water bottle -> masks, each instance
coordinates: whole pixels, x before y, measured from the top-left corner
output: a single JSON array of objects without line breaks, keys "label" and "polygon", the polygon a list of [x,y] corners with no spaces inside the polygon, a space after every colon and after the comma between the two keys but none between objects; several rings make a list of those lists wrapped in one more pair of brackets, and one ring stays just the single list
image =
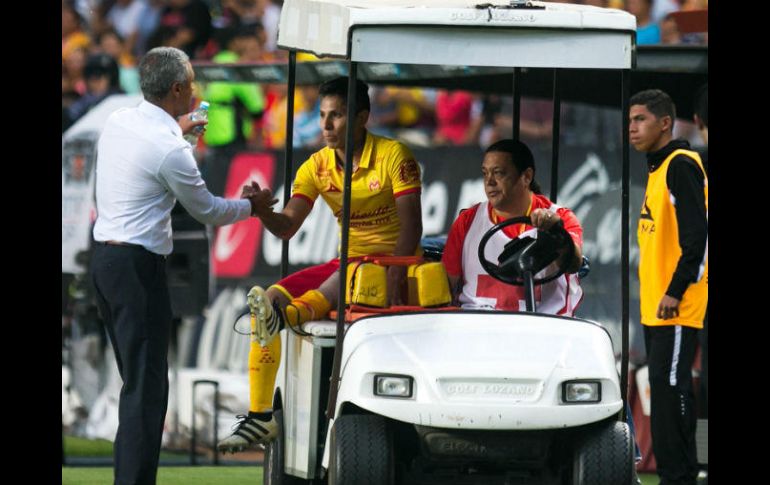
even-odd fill
[{"label": "water bottle", "polygon": [[[201,102],[198,108],[190,114],[190,119],[194,121],[207,120],[209,104],[206,100]],[[197,147],[198,140],[204,130],[204,126],[200,125],[195,127],[192,131],[185,135],[184,134],[184,139],[190,143],[193,147]]]}]

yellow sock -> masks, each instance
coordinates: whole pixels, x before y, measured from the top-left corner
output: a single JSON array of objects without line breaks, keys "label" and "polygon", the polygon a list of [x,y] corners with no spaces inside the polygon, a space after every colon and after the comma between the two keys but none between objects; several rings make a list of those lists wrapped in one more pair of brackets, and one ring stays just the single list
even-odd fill
[{"label": "yellow sock", "polygon": [[249,358],[249,374],[250,404],[249,411],[254,412],[262,412],[271,410],[273,405],[273,391],[280,360],[281,352],[281,338],[279,333],[266,347],[262,347],[259,342],[252,339],[250,347]]},{"label": "yellow sock", "polygon": [[291,300],[285,311],[287,323],[294,326],[301,324],[310,320],[324,318],[331,309],[331,304],[321,292],[317,290],[310,290],[299,297]]}]

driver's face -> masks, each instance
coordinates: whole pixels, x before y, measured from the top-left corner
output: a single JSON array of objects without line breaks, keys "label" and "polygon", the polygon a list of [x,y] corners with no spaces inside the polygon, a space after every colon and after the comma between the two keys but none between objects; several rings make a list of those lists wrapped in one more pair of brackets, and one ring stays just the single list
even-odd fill
[{"label": "driver's face", "polygon": [[482,165],[482,171],[485,193],[492,207],[498,210],[509,210],[516,201],[528,195],[528,188],[532,176],[526,177],[531,170],[527,169],[522,176],[513,163],[509,153],[499,152],[490,152],[485,155]]}]

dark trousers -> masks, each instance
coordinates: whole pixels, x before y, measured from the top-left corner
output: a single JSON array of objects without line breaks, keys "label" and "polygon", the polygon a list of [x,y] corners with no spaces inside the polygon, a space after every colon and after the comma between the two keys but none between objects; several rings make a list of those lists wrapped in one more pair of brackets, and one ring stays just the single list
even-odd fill
[{"label": "dark trousers", "polygon": [[701,348],[701,364],[700,387],[700,393],[699,397],[700,409],[699,417],[703,419],[708,419],[708,308],[707,306],[704,322],[704,326],[699,335],[699,340]]},{"label": "dark trousers", "polygon": [[657,465],[657,473],[661,478],[660,485],[695,485],[698,472],[695,439],[696,422],[695,403],[692,376],[692,367],[694,360],[698,335],[698,330],[690,327],[669,325],[656,327],[644,326],[645,343],[647,352],[651,393],[651,429],[653,450]]},{"label": "dark trousers", "polygon": [[165,258],[137,246],[118,246],[95,243],[91,267],[98,305],[113,347],[119,372],[123,380],[119,405],[119,425],[114,445],[115,485],[155,485],[161,441],[168,400],[168,375],[167,356],[172,315],[165,271]]}]

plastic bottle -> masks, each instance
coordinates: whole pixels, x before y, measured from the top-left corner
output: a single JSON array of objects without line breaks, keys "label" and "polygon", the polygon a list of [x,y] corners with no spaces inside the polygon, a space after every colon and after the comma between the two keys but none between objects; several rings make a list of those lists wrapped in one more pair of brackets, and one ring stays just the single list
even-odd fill
[{"label": "plastic bottle", "polygon": [[[198,108],[190,114],[190,119],[194,121],[204,120],[208,120],[208,113],[209,103],[202,100]],[[200,136],[202,135],[204,128],[202,125],[197,126],[190,132],[184,136],[185,140],[189,142],[194,147],[196,147]]]}]

